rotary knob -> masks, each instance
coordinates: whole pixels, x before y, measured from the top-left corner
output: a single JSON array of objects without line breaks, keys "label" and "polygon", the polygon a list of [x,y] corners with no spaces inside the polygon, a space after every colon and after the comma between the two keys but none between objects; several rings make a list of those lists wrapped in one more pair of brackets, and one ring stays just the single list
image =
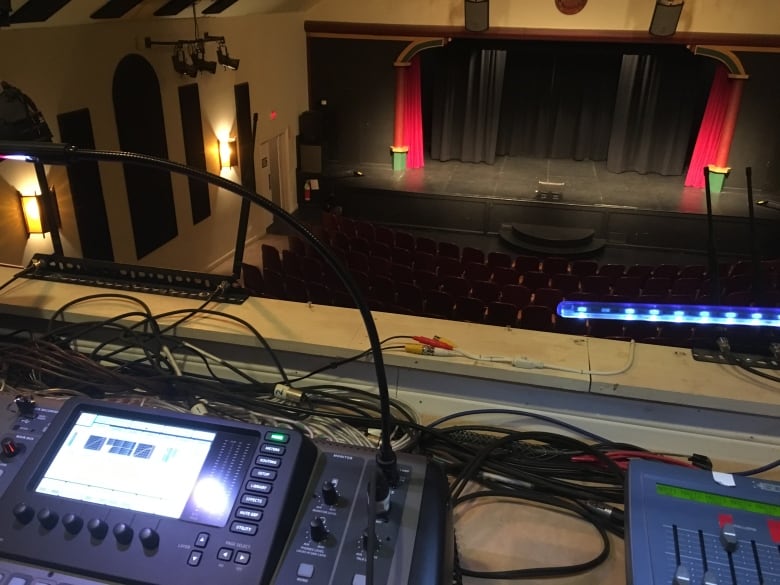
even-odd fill
[{"label": "rotary knob", "polygon": [[125,545],[130,544],[132,540],[134,532],[131,526],[123,522],[121,522],[116,524],[113,528],[113,533],[118,543]]},{"label": "rotary knob", "polygon": [[70,534],[74,535],[78,534],[81,530],[84,524],[83,518],[72,513],[69,513],[64,515],[62,519],[62,523],[66,531]]},{"label": "rotary knob", "polygon": [[147,527],[142,529],[139,533],[139,539],[145,549],[150,550],[157,549],[159,545],[160,538],[158,533],[153,529]]},{"label": "rotary knob", "polygon": [[7,437],[0,440],[0,449],[3,455],[7,458],[12,458],[19,454],[20,450],[20,445],[16,443],[14,439],[10,437]]},{"label": "rotary knob", "polygon": [[322,498],[325,504],[331,506],[337,505],[340,497],[335,484],[332,480],[324,481],[321,491]]},{"label": "rotary knob", "polygon": [[329,533],[325,524],[324,518],[320,517],[314,517],[310,522],[310,535],[311,539],[315,542],[322,542],[327,538]]},{"label": "rotary knob", "polygon": [[100,540],[104,539],[106,537],[108,530],[108,526],[106,522],[101,519],[93,518],[87,524],[87,528],[93,538]]},{"label": "rotary knob", "polygon": [[35,516],[35,510],[27,504],[23,503],[19,503],[14,506],[12,513],[20,523],[24,524],[28,524]]},{"label": "rotary knob", "polygon": [[57,513],[47,508],[43,508],[38,512],[37,517],[39,522],[45,529],[50,530],[55,527],[59,519],[59,517]]}]

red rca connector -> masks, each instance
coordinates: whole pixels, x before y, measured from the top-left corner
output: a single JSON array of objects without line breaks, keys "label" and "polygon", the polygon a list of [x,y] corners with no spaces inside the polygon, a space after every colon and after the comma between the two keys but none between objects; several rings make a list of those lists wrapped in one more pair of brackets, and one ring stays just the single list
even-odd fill
[{"label": "red rca connector", "polygon": [[451,350],[455,347],[453,345],[445,341],[435,337],[431,338],[420,336],[413,336],[412,338],[417,341],[427,346],[444,349]]},{"label": "red rca connector", "polygon": [[457,346],[454,342],[446,338],[436,335],[435,335],[433,339],[434,339],[441,343],[445,344],[449,346],[447,349],[452,349]]}]

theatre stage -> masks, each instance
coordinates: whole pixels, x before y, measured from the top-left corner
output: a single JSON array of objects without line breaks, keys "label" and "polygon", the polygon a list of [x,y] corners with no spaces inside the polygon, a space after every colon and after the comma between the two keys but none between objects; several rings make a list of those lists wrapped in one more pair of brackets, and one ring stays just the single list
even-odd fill
[{"label": "theatre stage", "polygon": [[[320,188],[307,202],[299,191],[301,210],[337,203],[346,215],[412,229],[432,229],[489,235],[498,234],[503,226],[515,223],[591,229],[609,244],[676,250],[706,251],[708,228],[705,190],[683,187],[684,177],[630,172],[610,173],[603,162],[517,157],[501,157],[493,164],[426,160],[424,168],[397,171],[389,164],[328,164],[322,174],[299,176],[299,179],[318,178]],[[744,183],[744,170],[733,169],[732,173],[743,173],[739,179],[729,177],[722,192],[711,194],[716,251],[726,254],[750,254],[751,242],[747,189],[729,187],[729,183]],[[754,204],[755,232],[762,257],[776,257],[780,248],[780,212]],[[780,194],[754,191],[754,200],[780,201]]]}]

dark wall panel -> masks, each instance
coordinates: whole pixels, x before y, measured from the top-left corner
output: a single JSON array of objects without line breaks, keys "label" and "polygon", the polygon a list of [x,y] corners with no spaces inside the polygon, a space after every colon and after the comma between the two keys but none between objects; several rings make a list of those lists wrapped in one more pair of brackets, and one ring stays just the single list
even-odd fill
[{"label": "dark wall panel", "polygon": [[[168,155],[159,82],[151,64],[140,55],[132,54],[123,58],[118,65],[113,80],[113,102],[120,147],[122,150],[140,153],[167,159]],[[137,258],[141,258],[177,236],[177,228],[172,183],[169,172],[136,165],[124,164],[124,174]]]},{"label": "dark wall panel", "polygon": [[746,80],[737,124],[729,158],[729,165],[733,168],[726,182],[726,187],[746,187],[745,167],[750,166],[753,172],[753,184],[755,189],[775,193],[780,191],[780,106],[780,75],[780,55],[768,53],[739,53],[740,57],[750,78]]},{"label": "dark wall panel", "polygon": [[310,38],[308,47],[310,67],[310,100],[313,106],[318,106],[322,100],[327,100],[327,105],[324,109],[324,153],[327,160],[347,162],[368,162],[391,163],[390,149],[393,139],[395,92],[395,70],[393,63],[401,51],[408,43],[403,41],[382,41],[351,39]]},{"label": "dark wall panel", "polygon": [[236,119],[239,162],[242,185],[250,189],[255,190],[254,166],[253,162],[254,154],[254,142],[250,95],[248,82],[234,85],[234,94],[236,113]]},{"label": "dark wall panel", "polygon": [[[195,82],[179,87],[179,100],[185,152],[185,159],[188,166],[207,171],[203,135],[203,131],[198,86]],[[208,185],[204,182],[188,177],[193,224],[197,224],[211,215]]]},{"label": "dark wall panel", "polygon": [[[98,163],[94,161],[79,161],[68,165],[67,169],[79,237],[84,258],[91,259],[113,261],[114,258],[103,192],[100,177]],[[88,149],[94,149],[95,146],[90,114],[87,108],[59,114],[57,118],[61,140],[65,143]]]}]

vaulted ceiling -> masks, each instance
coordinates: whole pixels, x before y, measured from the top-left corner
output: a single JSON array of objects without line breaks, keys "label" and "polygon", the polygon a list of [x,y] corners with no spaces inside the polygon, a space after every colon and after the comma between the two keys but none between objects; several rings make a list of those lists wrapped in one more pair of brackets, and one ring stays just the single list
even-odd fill
[{"label": "vaulted ceiling", "polygon": [[198,17],[204,16],[233,17],[256,13],[285,12],[302,10],[319,0],[0,0],[0,26],[20,27],[49,26],[65,26],[121,19],[193,18],[193,6]]}]

